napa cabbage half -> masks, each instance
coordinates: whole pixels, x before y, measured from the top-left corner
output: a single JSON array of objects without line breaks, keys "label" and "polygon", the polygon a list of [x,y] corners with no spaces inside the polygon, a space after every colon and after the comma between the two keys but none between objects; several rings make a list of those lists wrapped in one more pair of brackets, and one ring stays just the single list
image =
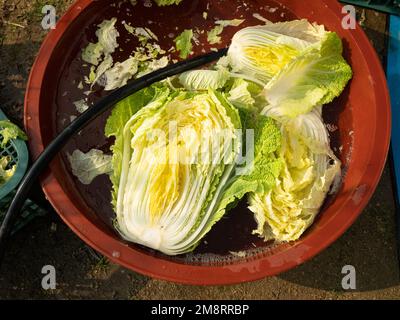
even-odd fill
[{"label": "napa cabbage half", "polygon": [[292,119],[278,119],[282,134],[281,147],[276,156],[280,159],[281,167],[280,172],[277,176],[274,187],[265,192],[254,192],[249,194],[250,210],[254,213],[258,226],[254,233],[259,235],[266,240],[276,240],[282,242],[298,240],[301,236],[312,223],[319,212],[331,187],[340,176],[341,170],[341,164],[331,150],[328,133],[321,116],[321,108],[316,108],[311,112]]},{"label": "napa cabbage half", "polygon": [[221,93],[211,90],[207,92],[190,92],[183,90],[173,92],[165,87],[152,87],[134,95],[117,106],[107,123],[106,134],[117,138],[113,150],[113,168],[114,200],[116,215],[116,227],[125,239],[160,251],[171,256],[192,251],[203,237],[222,216],[225,212],[219,205],[227,183],[235,173],[235,162],[239,155],[242,139],[240,130],[241,122],[238,112]]}]

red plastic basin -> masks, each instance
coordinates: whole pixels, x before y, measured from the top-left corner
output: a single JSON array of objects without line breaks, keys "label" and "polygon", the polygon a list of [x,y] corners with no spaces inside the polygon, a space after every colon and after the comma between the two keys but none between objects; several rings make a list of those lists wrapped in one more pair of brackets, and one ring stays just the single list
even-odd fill
[{"label": "red plastic basin", "polygon": [[[325,120],[339,128],[332,135],[332,143],[343,162],[345,175],[339,193],[328,200],[316,222],[298,242],[287,244],[275,245],[250,236],[254,222],[244,203],[231,212],[214,228],[194,254],[172,258],[122,240],[112,227],[113,212],[110,203],[110,183],[107,177],[99,177],[89,186],[82,186],[72,175],[65,155],[77,148],[85,152],[94,147],[107,151],[112,142],[104,137],[103,130],[107,113],[92,123],[71,141],[60,155],[50,164],[50,168],[41,180],[43,189],[52,205],[64,221],[81,239],[113,261],[138,272],[154,277],[182,283],[207,285],[236,283],[258,279],[291,269],[313,257],[333,242],[349,228],[369,201],[380,178],[386,160],[390,138],[390,103],[385,78],[379,59],[363,31],[358,27],[354,30],[344,30],[341,24],[343,16],[340,5],[334,0],[306,1],[283,0],[279,1],[247,0],[247,7],[240,0],[224,1],[185,0],[180,6],[161,8],[145,8],[140,4],[132,10],[127,10],[129,1],[120,7],[111,5],[115,1],[100,1],[78,0],[59,21],[56,29],[50,32],[44,42],[31,72],[25,100],[25,126],[28,133],[31,153],[35,159],[58,131],[67,125],[72,115],[77,115],[72,102],[83,98],[82,91],[77,88],[78,84],[89,71],[80,59],[81,51],[89,41],[94,41],[95,26],[104,19],[118,16],[119,24],[123,20],[130,21],[136,26],[148,23],[154,33],[158,34],[162,45],[171,45],[172,38],[185,28],[209,28],[213,25],[212,18],[229,19],[242,16],[247,20],[242,26],[262,23],[253,17],[253,13],[258,13],[266,18],[274,21],[304,18],[323,24],[330,30],[337,32],[343,39],[346,58],[354,70],[354,78],[340,98],[324,109]],[[134,42],[122,41],[129,37],[119,25],[121,47],[125,50],[117,52],[115,59],[125,59],[134,48]],[[227,45],[236,29],[229,28],[220,46]],[[228,251],[246,251],[246,258],[241,258],[230,255]],[[209,1],[210,6],[208,23],[201,17]],[[100,91],[90,97],[92,103],[97,100],[105,93]],[[204,50],[211,49],[205,45]]]}]

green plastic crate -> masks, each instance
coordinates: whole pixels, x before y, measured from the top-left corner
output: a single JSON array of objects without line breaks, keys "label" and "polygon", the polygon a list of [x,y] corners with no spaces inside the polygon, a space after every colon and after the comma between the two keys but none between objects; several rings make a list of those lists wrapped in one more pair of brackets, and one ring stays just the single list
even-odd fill
[{"label": "green plastic crate", "polygon": [[[10,157],[11,161],[8,165],[11,167],[17,165],[15,173],[4,185],[0,187],[0,223],[4,220],[4,216],[7,211],[16,191],[15,190],[24,176],[28,167],[29,157],[28,150],[25,142],[19,139],[9,141],[5,148],[0,148],[0,157],[6,156]],[[19,230],[35,217],[44,215],[47,212],[41,208],[32,201],[30,200],[26,200],[19,219],[13,229],[13,233]],[[0,109],[0,120],[8,120],[4,113]],[[0,135],[0,139],[2,139],[1,133]]]},{"label": "green plastic crate", "polygon": [[340,0],[340,2],[350,4],[367,8],[383,12],[390,14],[399,15],[400,17],[400,0]]},{"label": "green plastic crate", "polygon": [[[25,203],[22,209],[18,220],[14,226],[12,232],[14,234],[28,224],[32,220],[37,217],[46,215],[47,211],[42,208],[32,201],[28,199]],[[3,220],[9,206],[14,196],[16,191],[14,190],[6,196],[0,200],[0,225]]]}]

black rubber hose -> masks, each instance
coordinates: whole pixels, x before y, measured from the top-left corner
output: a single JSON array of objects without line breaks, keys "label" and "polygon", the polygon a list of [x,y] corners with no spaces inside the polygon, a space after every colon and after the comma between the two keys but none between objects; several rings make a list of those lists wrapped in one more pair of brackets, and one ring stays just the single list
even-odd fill
[{"label": "black rubber hose", "polygon": [[227,53],[227,48],[224,49],[174,64],[153,72],[138,79],[130,81],[127,85],[116,90],[102,99],[75,120],[56,137],[45,149],[31,167],[21,182],[14,198],[7,212],[4,220],[0,228],[0,263],[2,262],[8,240],[19,213],[30,192],[31,187],[42,172],[50,163],[55,156],[63,147],[70,138],[84,127],[91,121],[123,99],[136,92],[164,79],[207,64],[220,58]]}]

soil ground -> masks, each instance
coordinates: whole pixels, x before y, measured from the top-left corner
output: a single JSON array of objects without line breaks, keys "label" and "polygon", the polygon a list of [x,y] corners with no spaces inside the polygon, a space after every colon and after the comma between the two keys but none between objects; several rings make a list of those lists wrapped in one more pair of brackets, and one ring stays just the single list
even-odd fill
[{"label": "soil ground", "polygon": [[[400,295],[399,264],[396,253],[395,210],[389,169],[387,168],[372,200],[356,223],[334,244],[312,260],[286,273],[256,282],[230,286],[210,287],[198,287],[179,285],[151,279],[110,263],[104,258],[98,255],[88,247],[64,225],[55,213],[51,211],[47,216],[37,219],[15,236],[7,253],[0,277],[0,299],[398,299]],[[46,3],[55,5],[60,16],[73,1],[39,0],[0,0],[0,106],[14,122],[22,125],[24,90],[31,66],[46,32],[40,27],[41,9]],[[369,11],[358,10],[359,18],[371,41],[384,62],[386,53],[386,34],[387,20],[385,15]],[[46,291],[41,288],[42,266],[51,264],[55,266],[57,271],[57,290]],[[341,288],[342,268],[346,265],[353,265],[357,272],[357,290],[345,291]]]}]

